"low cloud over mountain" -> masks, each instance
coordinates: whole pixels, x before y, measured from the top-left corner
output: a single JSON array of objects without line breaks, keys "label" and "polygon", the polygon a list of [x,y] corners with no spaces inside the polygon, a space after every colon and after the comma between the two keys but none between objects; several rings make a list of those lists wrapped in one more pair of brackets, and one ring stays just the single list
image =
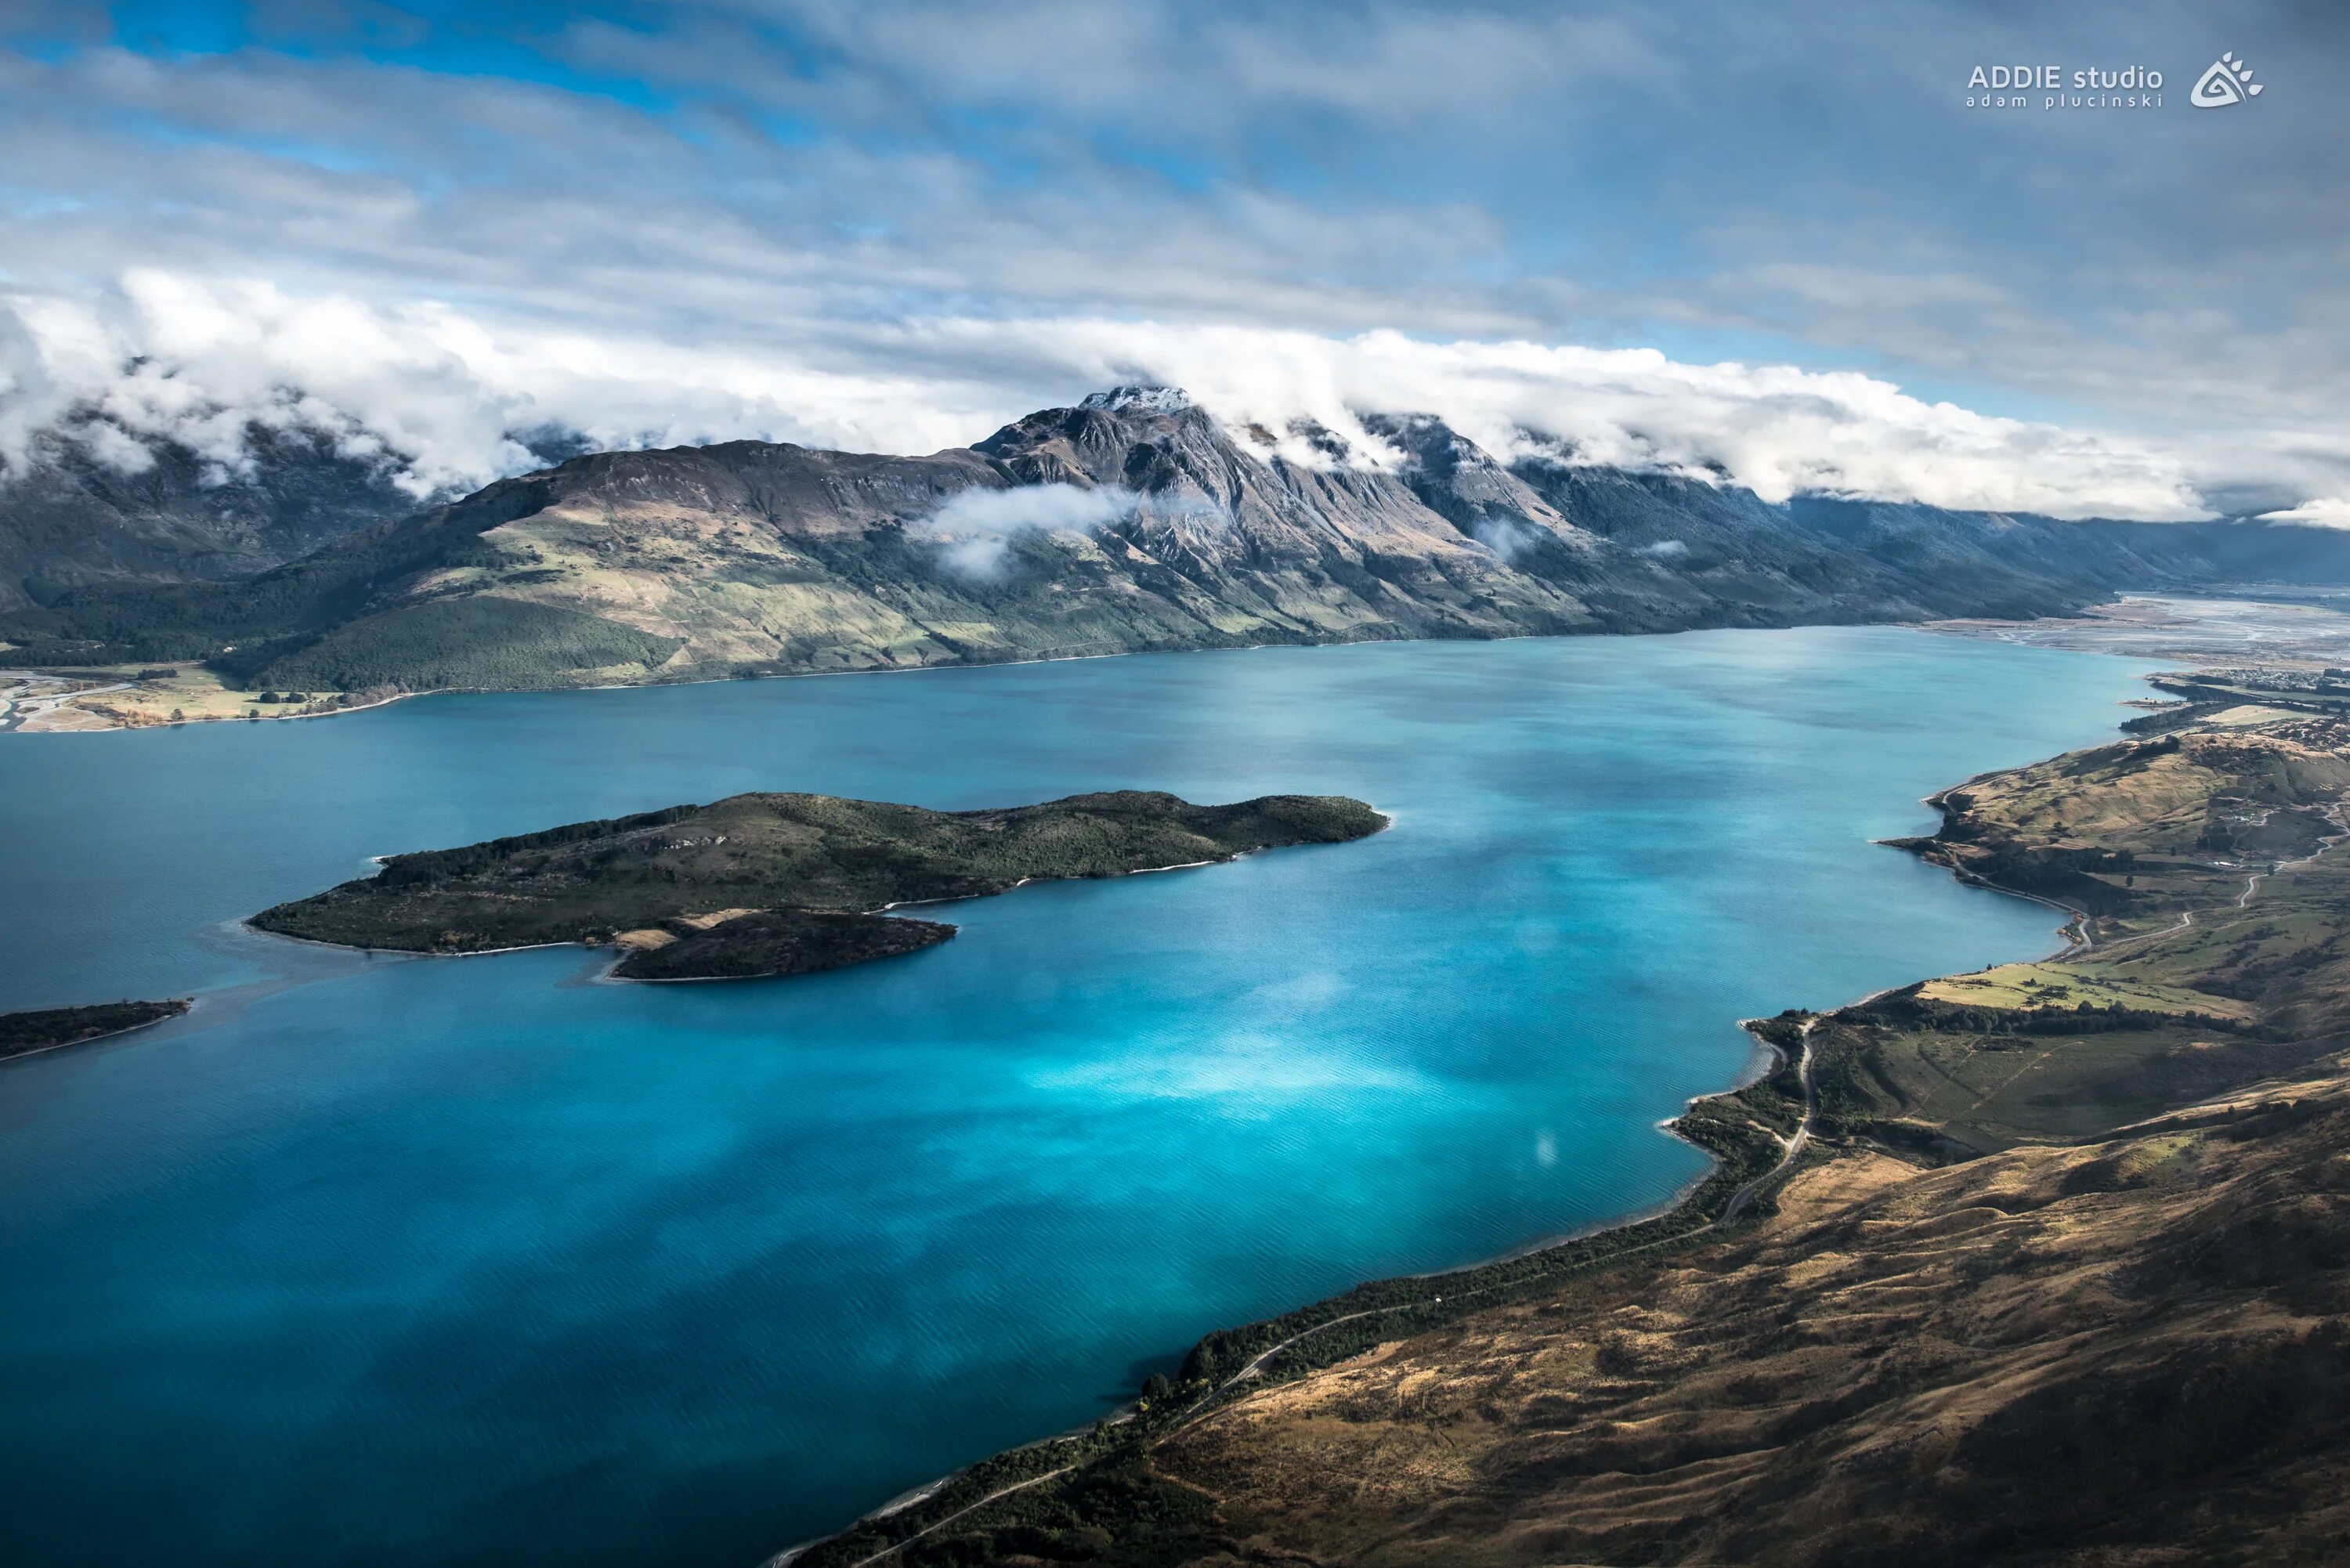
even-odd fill
[{"label": "low cloud over mountain", "polygon": [[1334,433],[1358,462],[1393,462],[1390,440],[1363,422],[1368,410],[1424,410],[1505,458],[1544,450],[1577,462],[1730,482],[1773,501],[1804,493],[2053,515],[2179,520],[2212,515],[2198,483],[2249,482],[2250,472],[2200,472],[2184,456],[2131,438],[1990,415],[1917,398],[1877,377],[1771,365],[1679,363],[1653,349],[1607,350],[1513,341],[1426,341],[1386,330],[1340,337],[1242,327],[1189,327],[1092,319],[930,318],[873,326],[863,341],[816,348],[687,348],[473,317],[444,306],[385,308],[346,296],[301,297],[265,284],[135,273],[102,306],[16,296],[0,324],[0,459],[23,467],[36,432],[66,422],[90,462],[134,473],[155,441],[178,442],[230,475],[246,460],[249,429],[309,430],[353,457],[380,456],[396,483],[418,496],[469,488],[537,463],[518,430],[577,431],[595,447],[659,446],[751,437],[902,453],[935,450],[981,425],[1121,377],[1179,384],[1231,426],[1267,431],[1271,446],[1307,462],[1315,448],[1280,434],[1305,425]]}]

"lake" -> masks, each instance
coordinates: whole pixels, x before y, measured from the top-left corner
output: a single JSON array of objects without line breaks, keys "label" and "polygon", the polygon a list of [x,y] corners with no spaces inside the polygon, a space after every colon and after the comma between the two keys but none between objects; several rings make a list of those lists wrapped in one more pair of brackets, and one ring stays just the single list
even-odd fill
[{"label": "lake", "polygon": [[[1464,1263],[1669,1199],[1704,1163],[1655,1124],[1754,1068],[1736,1019],[2051,950],[2049,909],[1973,889],[1871,839],[1924,830],[1931,789],[2111,735],[2146,664],[1877,628],[1262,650],[620,691],[431,698],[334,720],[0,739],[0,906],[11,932],[0,1009],[198,993],[191,1016],[143,1034],[0,1065],[0,1554],[28,1564],[670,1564],[741,1568],[955,1465],[1106,1412],[1206,1329],[1274,1314],[1367,1278]],[[459,960],[369,958],[245,934],[241,916],[367,871],[367,858],[756,789],[806,790],[963,808],[1133,785],[1216,803],[1269,792],[1353,794],[1394,815],[1384,835],[1161,876],[1032,888],[945,910],[962,936],[916,956],[802,980],[662,987],[599,983],[593,956],[567,949]]]}]

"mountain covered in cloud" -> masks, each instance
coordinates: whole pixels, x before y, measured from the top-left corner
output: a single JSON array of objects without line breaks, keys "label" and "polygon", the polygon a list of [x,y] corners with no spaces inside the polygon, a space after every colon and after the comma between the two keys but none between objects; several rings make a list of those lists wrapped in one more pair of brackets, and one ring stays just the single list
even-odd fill
[{"label": "mountain covered in cloud", "polygon": [[340,452],[325,433],[255,427],[246,433],[245,462],[229,469],[181,441],[136,441],[104,422],[91,421],[79,430],[45,431],[18,472],[0,476],[0,605],[26,605],[90,582],[130,577],[168,580],[244,577],[291,560],[364,525],[412,508],[419,498],[399,487],[381,462]]},{"label": "mountain covered in cloud", "polygon": [[[1783,504],[1700,478],[1592,465],[1531,434],[1506,463],[1431,416],[1363,415],[1368,447],[1303,420],[1282,431],[1226,423],[1166,387],[1125,387],[1020,419],[973,445],[920,456],[862,454],[760,441],[592,453],[346,534],[305,556],[244,580],[183,583],[80,581],[47,562],[19,580],[29,605],[0,617],[0,634],[42,661],[205,659],[255,685],[299,689],[521,687],[909,667],[1252,644],[1674,629],[2062,613],[2128,587],[2197,587],[2254,580],[2350,581],[2350,539],[2334,532],[2231,524],[2081,522],[1798,497]],[[372,505],[359,481],[313,453],[244,483],[290,499],[305,472],[328,498],[266,538],[336,532]],[[219,578],[220,556],[197,556],[184,575]],[[147,514],[170,515],[165,475]],[[124,570],[166,575],[151,554]],[[13,536],[21,514],[10,497],[0,507]]]},{"label": "mountain covered in cloud", "polygon": [[[16,462],[0,453],[0,607],[22,607],[54,599],[78,587],[131,579],[166,582],[244,578],[297,558],[359,529],[411,512],[433,495],[380,439],[358,431],[347,421],[235,419],[224,440],[195,441],[168,432],[128,430],[95,409],[82,408],[31,435]],[[587,450],[569,433],[547,429],[511,439],[544,464]]]}]

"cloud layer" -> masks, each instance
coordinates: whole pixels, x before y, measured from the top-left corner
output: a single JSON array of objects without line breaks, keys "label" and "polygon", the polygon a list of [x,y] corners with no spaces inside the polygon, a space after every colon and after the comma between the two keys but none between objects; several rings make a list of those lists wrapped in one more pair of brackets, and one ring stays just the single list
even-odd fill
[{"label": "cloud layer", "polygon": [[2261,520],[2278,525],[2350,529],[2350,498],[2329,496],[2312,499],[2295,507],[2260,514]]},{"label": "cloud layer", "polygon": [[1661,469],[1742,484],[1771,500],[1811,491],[1970,508],[2167,519],[2208,515],[2187,462],[2146,442],[1927,403],[1875,377],[1774,366],[1679,364],[1651,349],[1602,350],[1515,342],[1426,342],[1383,330],[1342,338],[1263,327],[1178,326],[1087,318],[907,320],[876,327],[868,356],[896,371],[856,373],[797,362],[787,348],[685,347],[473,318],[440,303],[384,309],[348,296],[299,298],[265,282],[206,280],[150,271],[129,275],[104,310],[82,301],[16,297],[1,340],[19,370],[0,453],[22,455],[25,431],[79,402],[104,416],[87,431],[97,456],[136,461],[129,437],[172,437],[230,467],[239,460],[244,421],[325,430],[353,452],[387,451],[413,489],[473,485],[532,463],[513,433],[553,424],[608,445],[664,444],[750,437],[907,452],[967,443],[1037,406],[1068,402],[1109,381],[1139,377],[1181,386],[1226,421],[1279,430],[1304,417],[1376,453],[1380,443],[1356,421],[1360,411],[1431,411],[1499,456],[1517,455],[1528,431],[1563,443],[1575,461]]},{"label": "cloud layer", "polygon": [[[1831,0],[1795,17],[1726,0],[1694,0],[1668,28],[1630,0],[1576,5],[1023,0],[983,16],[931,0],[724,0],[670,5],[494,0],[454,23],[379,5],[143,7],[135,28],[88,5],[0,5],[1,454],[77,400],[102,401],[117,435],[88,434],[123,463],[136,434],[174,431],[231,464],[241,418],[302,421],[397,456],[412,488],[470,483],[527,462],[510,433],[560,423],[610,443],[758,434],[862,448],[933,450],[1121,378],[1178,381],[1231,419],[1307,416],[1347,430],[1352,410],[1431,410],[1504,450],[1521,426],[1569,441],[1580,456],[1730,475],[1770,495],[1804,488],[1968,505],[2162,517],[2270,509],[2350,492],[2350,105],[2314,65],[2350,47],[2350,11],[2249,0],[2219,40],[2190,0],[2096,0],[2055,11],[1915,0]],[[2260,61],[2270,91],[2242,113],[1969,118],[1957,90],[1978,60],[2139,61],[2187,80],[2222,45]]]}]

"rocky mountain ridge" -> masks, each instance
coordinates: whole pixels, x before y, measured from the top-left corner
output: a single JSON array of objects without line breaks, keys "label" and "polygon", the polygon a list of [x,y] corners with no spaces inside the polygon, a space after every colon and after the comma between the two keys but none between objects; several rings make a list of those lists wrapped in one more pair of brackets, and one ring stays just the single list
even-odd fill
[{"label": "rocky mountain ridge", "polygon": [[1364,427],[1390,451],[1357,454],[1332,432],[1301,430],[1313,461],[1253,430],[1236,432],[1171,389],[1128,386],[1018,420],[973,445],[920,456],[850,453],[759,441],[588,454],[336,539],[304,557],[244,580],[182,585],[83,582],[0,617],[0,633],[30,662],[208,659],[234,679],[303,690],[541,686],[931,665],[1260,643],[1674,629],[2063,613],[2128,588],[2206,588],[2257,580],[2350,581],[2350,538],[2240,524],[2094,524],[1804,497],[1784,505],[1697,479],[1579,465],[1561,452],[1502,462],[1431,416],[1367,416]]}]

